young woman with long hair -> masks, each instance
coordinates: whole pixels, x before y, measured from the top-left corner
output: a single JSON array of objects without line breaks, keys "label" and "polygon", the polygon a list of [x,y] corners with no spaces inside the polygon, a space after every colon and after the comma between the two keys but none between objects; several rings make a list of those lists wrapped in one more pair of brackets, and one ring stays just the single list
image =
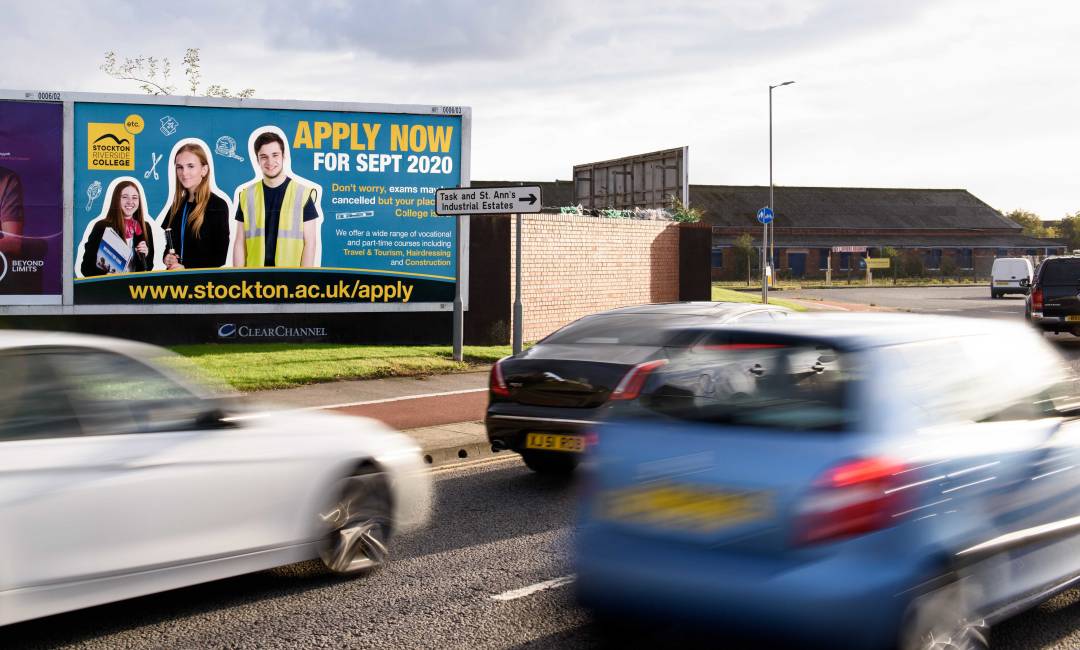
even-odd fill
[{"label": "young woman with long hair", "polygon": [[[84,249],[81,270],[84,277],[98,276],[113,272],[136,272],[152,270],[154,257],[153,240],[147,226],[145,204],[138,185],[130,180],[123,180],[114,187],[110,204],[106,216],[95,223],[88,236]],[[123,271],[115,270],[104,264],[99,265],[98,254],[106,229],[111,229],[126,242],[131,250],[131,257]]]},{"label": "young woman with long hair", "polygon": [[167,270],[220,267],[225,263],[228,252],[230,234],[228,205],[223,199],[211,191],[210,169],[207,150],[201,144],[189,143],[180,147],[174,158],[175,192],[169,211],[162,223],[162,227],[171,229],[172,250],[166,250],[163,260]]}]

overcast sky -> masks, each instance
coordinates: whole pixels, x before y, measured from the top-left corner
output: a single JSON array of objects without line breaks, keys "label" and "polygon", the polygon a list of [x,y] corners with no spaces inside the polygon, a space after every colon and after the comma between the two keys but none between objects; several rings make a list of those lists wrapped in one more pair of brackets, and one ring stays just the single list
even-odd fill
[{"label": "overcast sky", "polygon": [[774,178],[777,185],[965,188],[1001,211],[1024,207],[1052,220],[1080,210],[1080,2],[965,0],[693,0],[594,2],[469,0],[370,2],[343,0],[189,0],[178,3],[2,0],[6,61],[0,71],[0,88],[138,93],[132,84],[109,79],[97,69],[107,49],[124,56],[153,55],[173,58],[180,88],[179,63],[186,47],[201,47],[204,80],[233,88],[253,86],[259,98],[463,105],[473,108],[472,178],[488,180],[568,180],[573,165],[688,144],[692,184],[768,184],[768,85],[794,79],[797,83],[774,91]]}]

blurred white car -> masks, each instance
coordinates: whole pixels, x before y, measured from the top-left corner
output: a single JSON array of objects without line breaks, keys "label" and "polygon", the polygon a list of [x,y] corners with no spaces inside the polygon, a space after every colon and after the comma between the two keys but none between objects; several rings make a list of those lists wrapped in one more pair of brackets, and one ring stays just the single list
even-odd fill
[{"label": "blurred white car", "polygon": [[423,524],[430,506],[430,484],[414,441],[373,420],[305,412],[279,412],[270,417],[237,409],[231,401],[214,396],[179,372],[180,359],[155,347],[112,339],[63,334],[2,332],[0,344],[0,625],[316,558],[332,571],[349,576],[381,566],[388,558],[386,543],[392,533]]}]

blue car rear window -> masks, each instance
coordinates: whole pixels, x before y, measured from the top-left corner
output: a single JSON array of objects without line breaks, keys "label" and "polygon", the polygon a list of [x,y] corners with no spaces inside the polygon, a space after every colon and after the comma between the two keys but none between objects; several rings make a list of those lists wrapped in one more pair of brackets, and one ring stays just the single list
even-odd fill
[{"label": "blue car rear window", "polygon": [[850,397],[855,379],[850,356],[824,346],[742,342],[735,344],[698,346],[689,353],[678,358],[651,377],[636,406],[640,413],[682,420],[789,430],[813,430],[840,431],[849,429],[855,418]]}]

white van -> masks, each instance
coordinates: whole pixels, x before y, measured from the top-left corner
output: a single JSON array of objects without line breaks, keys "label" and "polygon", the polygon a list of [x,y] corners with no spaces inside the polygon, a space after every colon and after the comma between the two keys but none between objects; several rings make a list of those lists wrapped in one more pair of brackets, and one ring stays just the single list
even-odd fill
[{"label": "white van", "polygon": [[1033,275],[1033,268],[1031,262],[1025,258],[996,258],[993,263],[991,277],[991,298],[996,299],[1007,293],[1014,293],[1027,294]]}]

